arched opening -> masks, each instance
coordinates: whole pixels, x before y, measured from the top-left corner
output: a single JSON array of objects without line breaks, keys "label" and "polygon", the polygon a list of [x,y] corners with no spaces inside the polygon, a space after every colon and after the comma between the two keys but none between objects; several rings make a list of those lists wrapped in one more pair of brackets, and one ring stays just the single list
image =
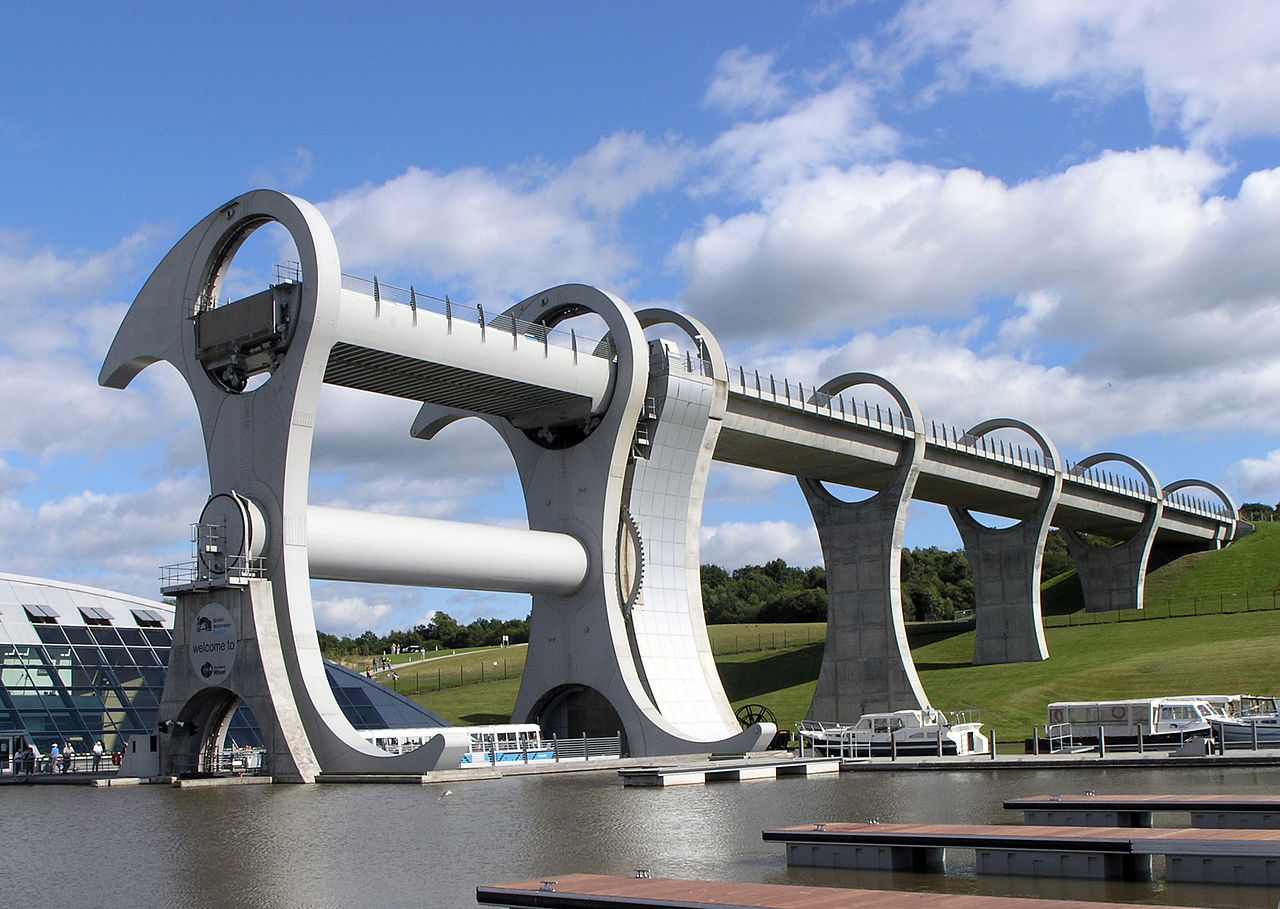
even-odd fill
[{"label": "arched opening", "polygon": [[532,712],[529,721],[538,723],[542,728],[544,737],[570,738],[583,736],[592,737],[607,737],[619,734],[623,729],[620,717],[613,705],[597,690],[584,685],[564,685],[553,689],[540,699]]},{"label": "arched opening", "polygon": [[168,740],[168,762],[160,770],[173,775],[191,777],[255,774],[267,771],[263,739],[260,728],[249,707],[237,694],[225,688],[211,687],[193,696],[175,718],[160,720],[157,731]]},{"label": "arched opening", "polygon": [[264,385],[279,364],[297,327],[303,277],[295,244],[286,227],[264,218],[247,220],[213,257],[193,309],[197,355],[211,380],[225,392],[248,393]]}]

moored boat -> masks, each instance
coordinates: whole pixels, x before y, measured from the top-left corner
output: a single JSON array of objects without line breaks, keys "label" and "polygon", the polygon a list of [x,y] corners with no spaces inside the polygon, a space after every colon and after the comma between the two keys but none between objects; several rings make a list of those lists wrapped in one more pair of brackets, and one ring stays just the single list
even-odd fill
[{"label": "moored boat", "polygon": [[1050,751],[1083,746],[1096,746],[1104,742],[1109,747],[1177,745],[1196,736],[1206,737],[1211,734],[1210,719],[1227,717],[1226,705],[1231,699],[1225,696],[1168,696],[1105,701],[1054,702],[1048,705],[1044,745]]},{"label": "moored boat", "polygon": [[940,710],[905,710],[865,714],[854,724],[829,723],[807,720],[797,726],[802,755],[836,756],[849,758],[892,755],[958,755],[990,753],[990,740],[981,733],[981,723],[975,711],[965,711],[955,714],[955,722],[951,722]]}]

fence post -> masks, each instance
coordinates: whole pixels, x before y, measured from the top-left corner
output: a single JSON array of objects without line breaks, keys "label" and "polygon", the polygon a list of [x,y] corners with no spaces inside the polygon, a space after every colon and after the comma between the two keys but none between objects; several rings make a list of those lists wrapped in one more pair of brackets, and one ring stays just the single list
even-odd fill
[{"label": "fence post", "polygon": [[582,736],[584,762],[589,761],[589,754],[587,734],[584,729]]}]

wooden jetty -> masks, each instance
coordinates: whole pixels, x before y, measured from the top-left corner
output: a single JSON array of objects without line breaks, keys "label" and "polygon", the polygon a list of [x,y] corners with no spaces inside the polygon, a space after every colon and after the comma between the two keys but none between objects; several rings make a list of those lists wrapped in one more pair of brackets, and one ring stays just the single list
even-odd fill
[{"label": "wooden jetty", "polygon": [[1110,879],[1150,880],[1153,855],[1164,855],[1167,881],[1280,885],[1280,830],[1265,830],[1054,826],[821,823],[763,831],[763,839],[785,843],[788,865],[944,872],[946,848],[975,849],[977,873]]},{"label": "wooden jetty", "polygon": [[1132,904],[1105,903],[1071,900],[1049,900],[936,893],[884,891],[773,884],[666,879],[650,877],[642,871],[635,877],[574,874],[476,887],[477,904],[505,907],[542,907],[546,909],[648,909],[655,906],[683,909],[809,909],[1120,909],[1138,909]]},{"label": "wooden jetty", "polygon": [[1012,810],[1022,810],[1026,824],[1049,824],[1130,827],[1152,827],[1154,812],[1190,812],[1192,828],[1280,829],[1280,795],[1100,795],[1087,792],[1082,794],[1041,795],[1003,800],[1004,808]]}]

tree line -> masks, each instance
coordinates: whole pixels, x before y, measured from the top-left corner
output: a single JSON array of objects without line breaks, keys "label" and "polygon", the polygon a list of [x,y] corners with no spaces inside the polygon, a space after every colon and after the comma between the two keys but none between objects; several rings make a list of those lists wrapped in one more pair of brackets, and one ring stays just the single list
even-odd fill
[{"label": "tree line", "polygon": [[318,631],[319,648],[326,657],[337,659],[349,657],[372,656],[396,651],[405,652],[413,648],[429,651],[439,648],[448,650],[500,645],[505,634],[508,644],[528,643],[530,618],[501,620],[493,618],[479,618],[464,626],[446,613],[436,611],[428,623],[418,625],[408,631],[393,631],[381,636],[368,629],[358,636],[337,636]]},{"label": "tree line", "polygon": [[[707,624],[813,622],[827,621],[826,569],[820,566],[794,567],[779,558],[761,565],[747,565],[731,571],[714,564],[701,565],[701,592]],[[530,616],[520,620],[477,619],[464,626],[444,612],[435,612],[428,624],[420,624],[410,631],[394,631],[382,637],[369,630],[355,638],[319,633],[320,648],[328,657],[369,656],[412,647],[451,649],[499,645],[506,634],[509,644],[528,643]],[[952,619],[974,608],[973,572],[963,550],[946,551],[938,547],[904,549],[901,558],[901,588],[904,619],[908,621],[936,621]],[[1060,533],[1050,532],[1042,559],[1042,576],[1046,581],[1075,568]]]}]

